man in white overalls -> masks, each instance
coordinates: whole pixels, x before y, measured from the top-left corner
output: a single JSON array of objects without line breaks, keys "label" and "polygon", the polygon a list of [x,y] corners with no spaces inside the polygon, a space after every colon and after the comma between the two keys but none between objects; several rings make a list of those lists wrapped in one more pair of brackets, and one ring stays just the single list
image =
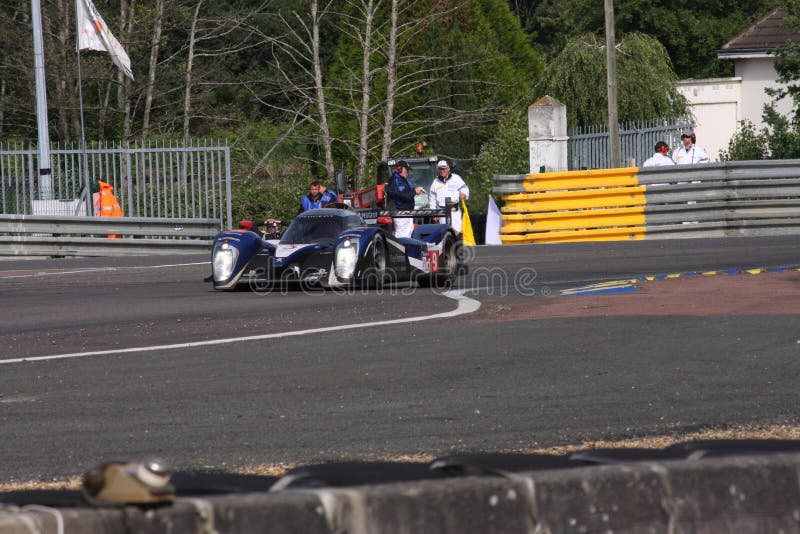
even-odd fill
[{"label": "man in white overalls", "polygon": [[[447,204],[456,204],[457,208],[452,213],[452,226],[456,233],[461,233],[462,225],[462,216],[460,202],[469,198],[469,188],[462,178],[458,174],[452,173],[449,164],[444,160],[440,160],[437,164],[438,177],[433,181],[429,195],[429,208],[434,209],[445,208]],[[439,222],[445,222],[443,219]]]}]

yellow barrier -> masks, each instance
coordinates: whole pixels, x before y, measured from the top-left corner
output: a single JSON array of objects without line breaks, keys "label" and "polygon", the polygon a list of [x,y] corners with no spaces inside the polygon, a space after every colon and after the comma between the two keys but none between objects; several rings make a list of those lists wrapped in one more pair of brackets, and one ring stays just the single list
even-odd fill
[{"label": "yellow barrier", "polygon": [[623,188],[594,189],[579,191],[570,191],[506,195],[504,199],[505,203],[501,213],[535,213],[550,212],[558,210],[576,210],[598,208],[635,206],[642,206],[646,203],[644,186]]},{"label": "yellow barrier", "polygon": [[639,240],[645,238],[645,226],[639,227],[613,228],[543,232],[509,235],[501,235],[501,239],[504,244],[549,243],[593,241],[610,241]]},{"label": "yellow barrier", "polygon": [[536,192],[613,187],[638,186],[638,168],[631,168],[594,170],[528,174],[522,185],[527,192]]},{"label": "yellow barrier", "polygon": [[643,239],[645,235],[645,187],[638,184],[638,167],[595,170],[528,174],[522,184],[526,192],[504,195],[504,206],[502,210],[503,227],[500,236],[503,244],[569,242],[582,241],[605,241]]},{"label": "yellow barrier", "polygon": [[511,214],[503,217],[504,225],[501,230],[501,234],[511,234],[557,230],[577,230],[589,228],[632,226],[645,226],[645,215],[640,207],[631,208],[605,209],[576,211],[563,211],[546,213],[526,214]]}]

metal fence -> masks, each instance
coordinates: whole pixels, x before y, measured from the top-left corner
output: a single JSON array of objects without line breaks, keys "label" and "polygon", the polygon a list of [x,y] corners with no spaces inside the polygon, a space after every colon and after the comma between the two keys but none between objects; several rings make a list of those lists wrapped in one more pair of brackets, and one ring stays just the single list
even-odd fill
[{"label": "metal fence", "polygon": [[111,184],[126,217],[218,219],[228,226],[232,224],[230,158],[229,147],[216,143],[203,142],[196,145],[187,146],[170,143],[153,143],[126,147],[119,145],[99,144],[85,150],[57,146],[51,148],[52,194],[43,194],[39,180],[38,151],[34,148],[25,148],[0,144],[0,213],[11,215],[53,215],[72,216],[93,214],[92,193],[96,192],[100,180]]},{"label": "metal fence", "polygon": [[[681,132],[693,131],[694,125],[689,119],[683,119],[624,123],[620,125],[620,154],[623,165],[632,166],[640,165],[653,154],[655,144],[659,141],[665,141],[671,148],[679,145]],[[570,132],[568,143],[568,162],[569,170],[580,170],[610,168],[608,149],[609,137],[607,126],[597,126],[576,129]]]}]

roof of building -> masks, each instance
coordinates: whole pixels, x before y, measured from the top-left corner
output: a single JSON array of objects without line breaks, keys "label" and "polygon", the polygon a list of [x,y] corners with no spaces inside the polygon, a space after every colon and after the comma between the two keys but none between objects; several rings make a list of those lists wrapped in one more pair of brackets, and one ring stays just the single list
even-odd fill
[{"label": "roof of building", "polygon": [[789,43],[800,43],[800,31],[788,28],[783,21],[788,14],[787,8],[782,6],[774,9],[723,46],[718,52],[718,58],[723,59],[760,56],[772,56],[771,50],[785,45]]}]

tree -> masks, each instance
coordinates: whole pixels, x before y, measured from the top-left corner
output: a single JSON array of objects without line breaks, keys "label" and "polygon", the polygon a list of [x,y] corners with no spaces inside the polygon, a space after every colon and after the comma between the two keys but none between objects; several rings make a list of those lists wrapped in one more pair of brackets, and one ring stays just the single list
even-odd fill
[{"label": "tree", "polygon": [[[785,46],[775,50],[775,69],[778,74],[778,81],[783,85],[777,89],[766,89],[767,93],[772,97],[772,102],[764,106],[763,115],[764,127],[757,133],[752,123],[743,122],[729,143],[728,150],[721,153],[721,160],[778,159],[800,158],[800,79],[800,46],[790,43]],[[785,22],[788,27],[800,31],[800,0],[790,0],[785,3],[790,13]],[[775,106],[783,97],[792,99],[793,113],[791,117],[784,116],[777,112]]]},{"label": "tree", "polygon": [[754,160],[767,159],[768,153],[768,149],[765,138],[757,132],[753,123],[749,121],[741,121],[736,133],[731,138],[728,145],[728,149],[720,152],[719,156],[721,161],[748,160]]},{"label": "tree", "polygon": [[[253,48],[261,44],[255,33],[250,30],[249,21],[264,9],[264,4],[252,6],[245,5],[242,9],[232,9],[234,6],[221,6],[216,3],[206,3],[202,0],[195,0],[192,9],[184,73],[185,79],[183,105],[183,141],[188,144],[190,131],[190,121],[195,115],[192,111],[193,99],[197,73],[196,68],[199,59],[210,62],[202,76],[220,78],[218,68],[231,57],[249,52]],[[208,106],[202,111],[209,113],[214,106]],[[210,84],[215,87],[219,82]],[[203,96],[208,96],[204,91]]]},{"label": "tree", "polygon": [[[98,8],[132,60],[135,82],[122,77],[104,52],[81,54],[82,100],[88,141],[175,138],[190,142],[194,137],[212,135],[229,138],[235,167],[234,180],[249,187],[271,187],[270,179],[286,183],[287,169],[306,182],[309,177],[331,177],[335,168],[352,167],[365,185],[377,160],[408,153],[421,140],[434,150],[468,164],[491,135],[507,106],[528,103],[544,59],[529,46],[528,38],[506,0],[213,0],[105,0]],[[7,0],[0,7],[0,128],[4,139],[36,139],[31,47],[18,45],[31,42],[28,0]],[[51,137],[68,144],[79,140],[80,131],[73,0],[52,0],[43,3],[46,60]]]},{"label": "tree", "polygon": [[474,205],[477,210],[482,212],[487,204],[489,194],[494,185],[493,174],[527,174],[529,167],[529,148],[527,140],[528,124],[527,108],[519,106],[509,110],[498,125],[496,134],[483,145],[477,159],[476,166],[476,179],[471,185],[478,193],[471,195],[470,205]]},{"label": "tree", "polygon": [[[285,34],[270,37],[276,53],[270,63],[281,76],[275,78],[274,87],[258,97],[263,104],[282,113],[287,124],[306,123],[321,127],[323,116],[330,122],[329,139],[337,165],[352,164],[358,183],[364,183],[378,159],[408,152],[415,143],[426,140],[430,146],[453,157],[473,158],[507,104],[527,100],[533,81],[542,68],[542,59],[531,50],[517,21],[503,0],[472,0],[465,2],[433,0],[350,0],[335,11],[328,5],[317,26],[336,29],[338,36],[329,55],[316,58],[306,44],[316,42],[304,28],[314,28],[307,18],[285,17]],[[314,63],[324,74],[324,84],[319,77],[312,83],[318,90],[310,91]],[[323,101],[327,113],[319,115]],[[317,138],[328,139],[323,131]]]},{"label": "tree", "polygon": [[150,118],[152,109],[158,62],[160,56],[161,40],[165,10],[165,0],[156,0],[155,13],[153,19],[152,41],[151,42],[148,74],[146,82],[145,95],[145,103],[142,118],[142,122],[141,135],[142,139],[147,139],[150,132]]},{"label": "tree", "polygon": [[356,168],[356,177],[364,178],[366,172],[367,158],[370,148],[369,143],[370,139],[370,100],[372,95],[374,70],[372,59],[374,53],[373,46],[375,20],[378,11],[381,7],[382,0],[348,0],[355,11],[354,19],[342,19],[357,40],[361,47],[361,69],[358,75],[359,81],[358,97],[356,101],[360,100],[360,105],[356,112],[359,129],[357,142],[358,148],[358,156]]},{"label": "tree", "polygon": [[425,133],[436,151],[464,160],[471,160],[477,155],[482,144],[492,135],[499,120],[509,106],[528,104],[533,96],[532,88],[543,68],[543,58],[531,48],[518,20],[510,10],[507,2],[494,0],[471,0],[452,4],[459,6],[445,22],[444,27],[430,27],[424,43],[432,56],[456,58],[456,61],[443,62],[447,73],[439,82],[428,87],[428,98],[432,105],[449,111],[445,121],[430,126]]},{"label": "tree", "polygon": [[[694,78],[731,76],[732,64],[717,59],[717,50],[741,31],[775,6],[784,3],[779,0],[695,0],[688,2],[673,0],[654,2],[647,0],[615,0],[615,27],[617,35],[643,33],[654,37],[665,47],[679,78]],[[537,4],[526,28],[531,36],[533,43],[551,58],[556,57],[570,39],[587,33],[602,34],[604,26],[603,3],[596,0],[540,0]]]},{"label": "tree", "polygon": [[[656,39],[643,34],[628,34],[618,42],[618,87],[619,121],[630,121],[656,119],[681,116],[688,111],[686,100],[677,90],[675,83],[676,77],[665,49]],[[607,103],[604,42],[598,41],[594,34],[588,34],[570,41],[559,56],[549,64],[536,87],[537,96],[549,95],[559,100],[567,106],[568,122],[572,127],[598,125],[607,123]]]},{"label": "tree", "polygon": [[386,103],[383,126],[383,136],[381,150],[381,160],[389,159],[391,150],[394,122],[395,96],[397,88],[398,50],[399,0],[390,0],[389,17],[389,32],[386,55]]},{"label": "tree", "polygon": [[295,5],[287,14],[279,10],[274,16],[278,22],[277,34],[271,34],[263,29],[259,30],[263,43],[271,50],[266,59],[275,73],[264,81],[265,92],[259,95],[254,84],[250,84],[251,89],[260,103],[278,113],[287,128],[259,162],[258,167],[265,165],[270,154],[300,126],[306,123],[314,125],[319,133],[317,137],[323,154],[322,165],[329,177],[333,176],[335,167],[332,147],[333,141],[329,123],[328,99],[325,73],[328,67],[324,51],[322,27],[327,21],[332,2],[325,0],[321,7],[318,0],[313,0],[297,9]]}]

